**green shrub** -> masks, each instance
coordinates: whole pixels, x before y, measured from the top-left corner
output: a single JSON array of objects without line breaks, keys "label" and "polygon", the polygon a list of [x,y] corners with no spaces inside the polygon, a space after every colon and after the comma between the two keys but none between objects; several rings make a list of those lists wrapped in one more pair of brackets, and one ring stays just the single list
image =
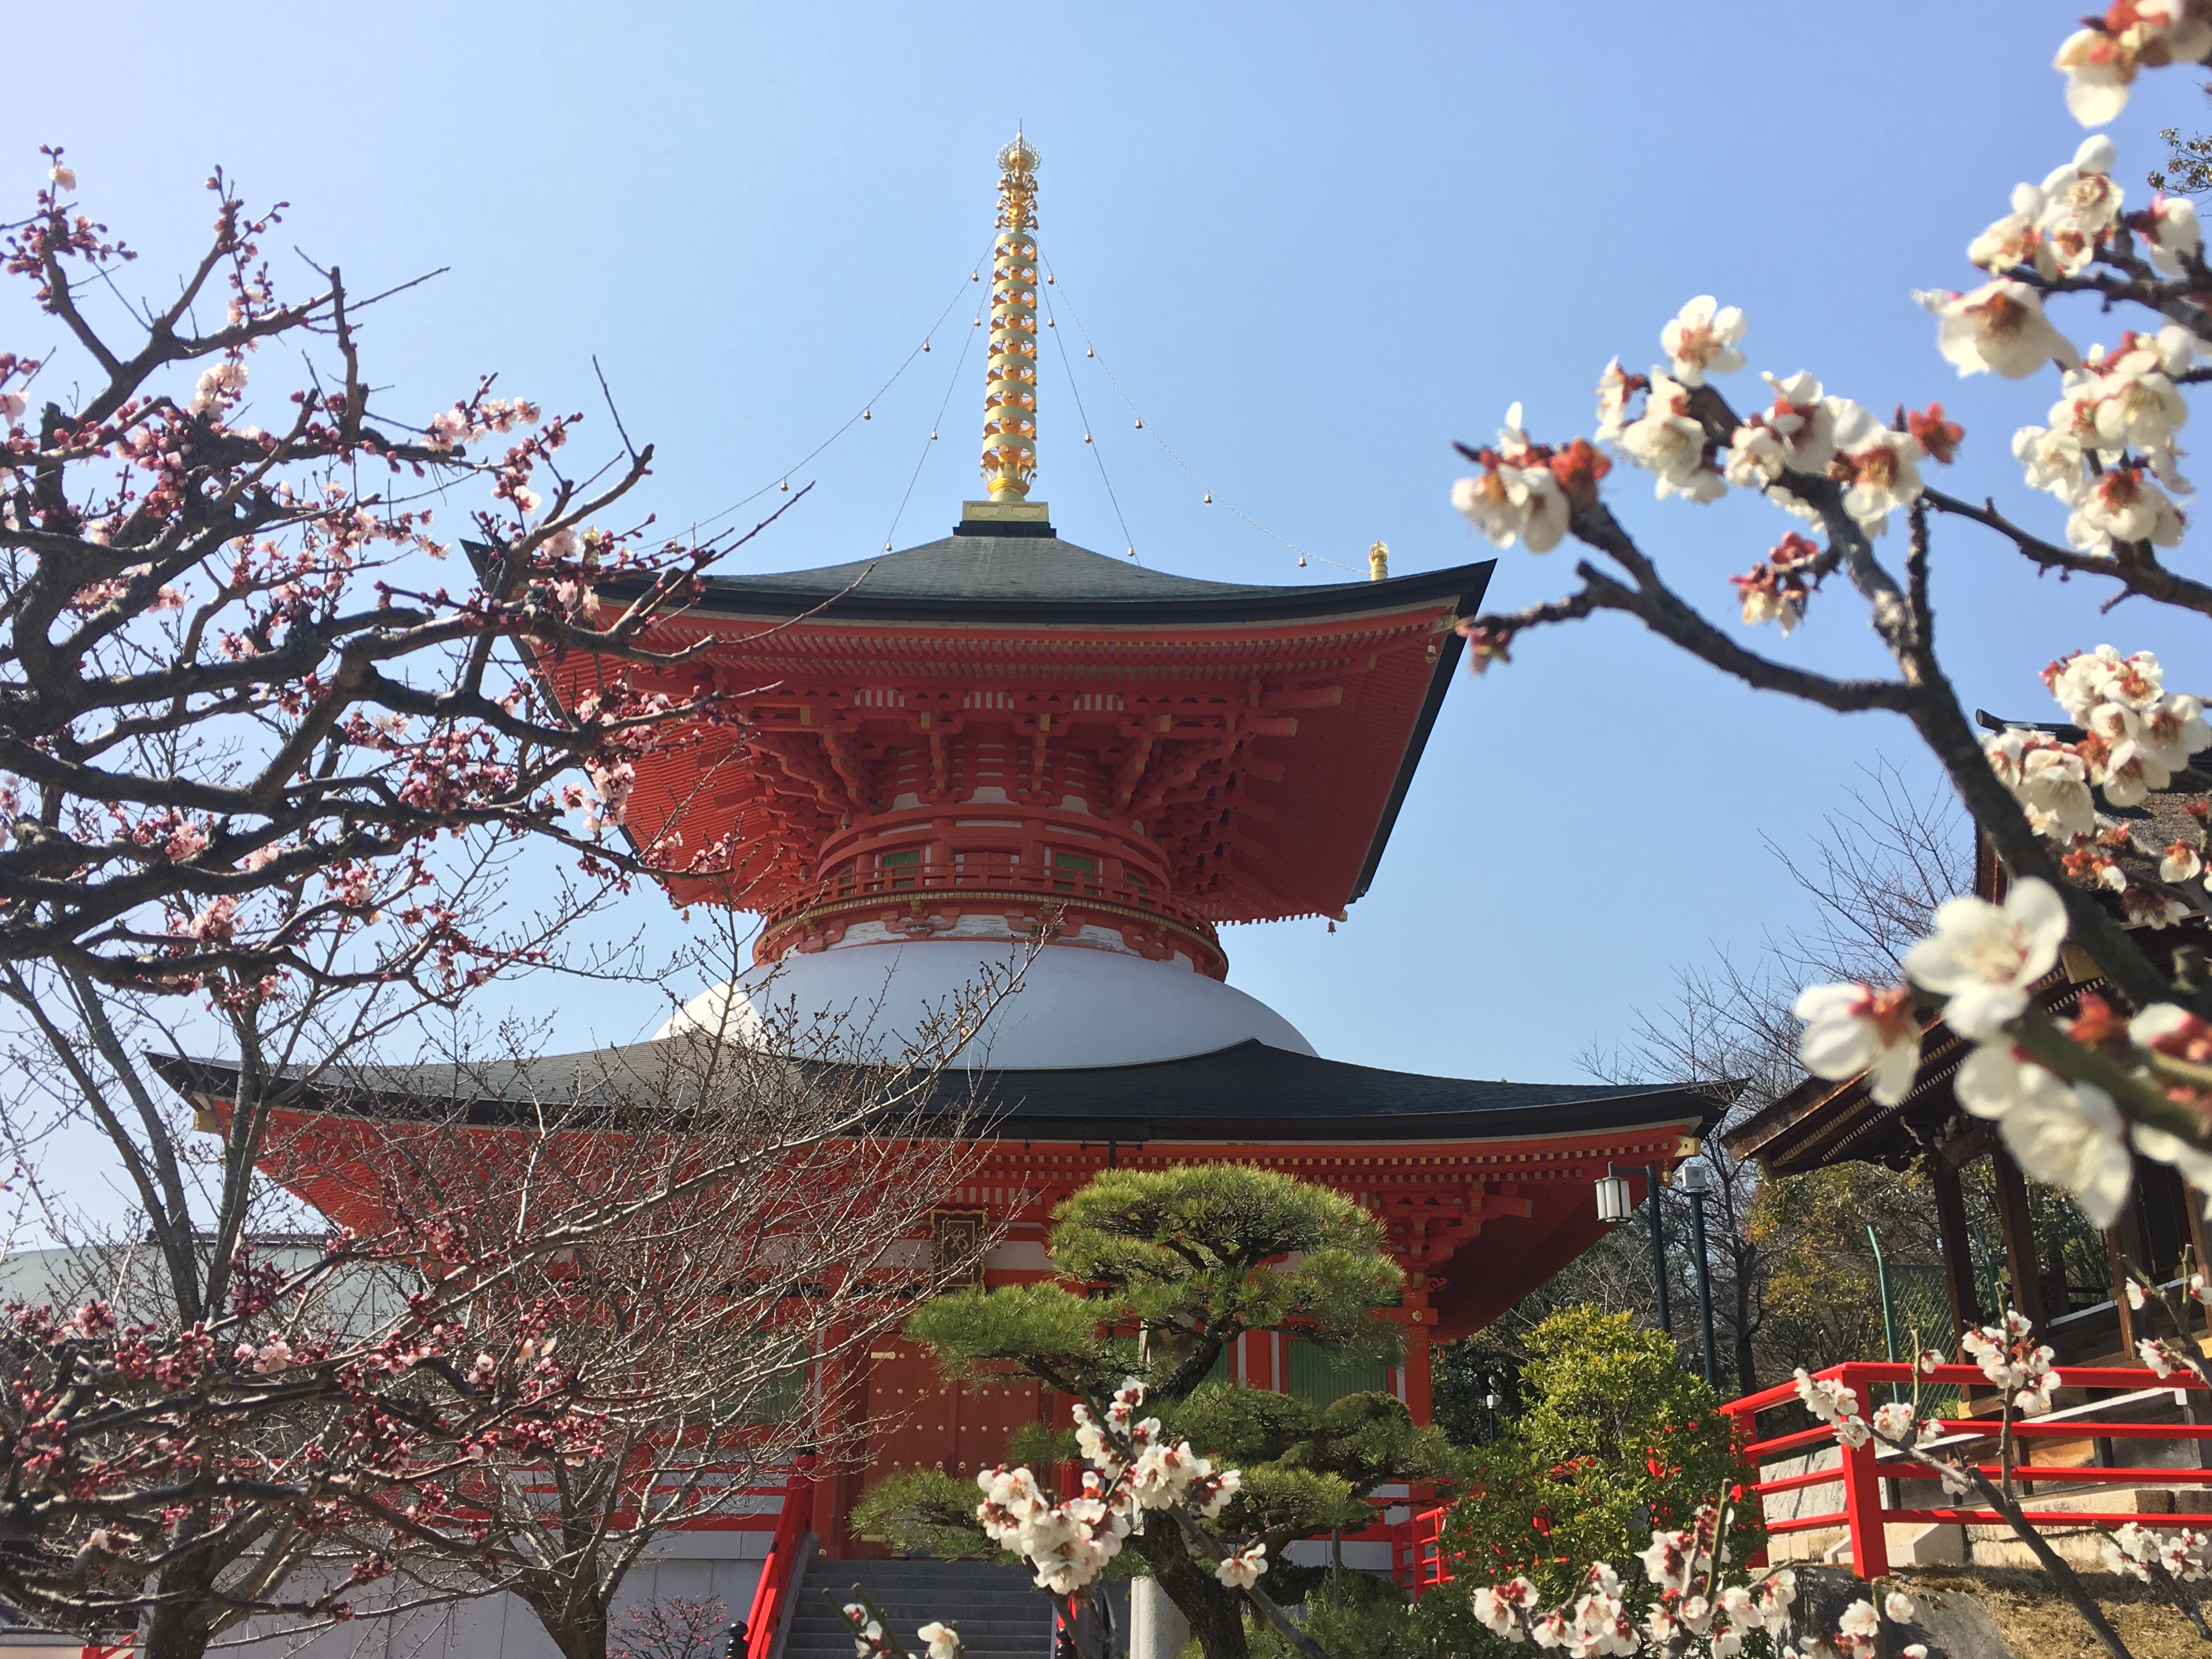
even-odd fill
[{"label": "green shrub", "polygon": [[[1593,1560],[1613,1564],[1638,1613],[1649,1598],[1633,1595],[1644,1583],[1635,1556],[1650,1544],[1652,1529],[1686,1526],[1700,1505],[1718,1503],[1740,1488],[1745,1472],[1733,1449],[1732,1426],[1707,1384],[1680,1367],[1672,1341],[1620,1315],[1583,1305],[1562,1310],[1544,1321],[1528,1338],[1529,1359],[1520,1375],[1524,1409],[1498,1439],[1473,1451],[1470,1492],[1448,1511],[1443,1541],[1455,1581],[1433,1613],[1425,1599],[1422,1620],[1455,1623],[1455,1613],[1479,1587],[1525,1573],[1554,1604],[1580,1592],[1583,1573]],[[1738,1515],[1728,1540],[1733,1559],[1741,1563],[1759,1541],[1757,1516]]]}]

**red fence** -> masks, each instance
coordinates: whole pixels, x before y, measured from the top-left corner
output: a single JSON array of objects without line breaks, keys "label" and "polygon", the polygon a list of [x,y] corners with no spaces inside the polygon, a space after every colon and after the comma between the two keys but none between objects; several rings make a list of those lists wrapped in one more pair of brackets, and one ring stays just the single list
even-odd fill
[{"label": "red fence", "polygon": [[[2029,1502],[2036,1487],[2113,1486],[2212,1486],[2212,1467],[2152,1467],[2112,1462],[2120,1453],[2103,1447],[2157,1441],[2195,1443],[2202,1449],[2212,1437],[2212,1425],[2187,1422],[2146,1422],[2129,1418],[2163,1397],[2188,1410],[2191,1390],[2203,1401],[2203,1384],[2183,1372],[2161,1381],[2142,1368],[2064,1366],[2056,1375],[2064,1389],[2118,1390],[2120,1395],[2014,1421],[2014,1486]],[[1800,1471],[1753,1484],[1760,1498],[1825,1486],[1841,1487],[1841,1508],[1765,1521],[1769,1536],[1842,1528],[1848,1532],[1856,1576],[1871,1581],[1888,1573],[1885,1522],[2006,1526],[1997,1512],[1984,1507],[1891,1505],[1886,1499],[1884,1482],[1938,1478],[1930,1465],[1870,1442],[1858,1448],[1841,1448],[1839,1465]],[[1761,1440],[1755,1420],[1760,1412],[1797,1401],[1794,1382],[1744,1397],[1721,1407],[1735,1420],[1739,1447],[1753,1467],[1835,1443],[1834,1431],[1825,1425]],[[1997,1477],[1996,1419],[1941,1419],[1942,1435],[1925,1448]],[[2084,1527],[2136,1522],[2148,1527],[2212,1526],[2212,1512],[2142,1513],[2029,1508],[2026,1518],[2042,1525]],[[1817,1374],[1854,1390],[1862,1415],[1872,1415],[1880,1384],[1912,1385],[1916,1368],[1906,1363],[1863,1362],[1832,1366]],[[1923,1384],[1961,1386],[1969,1398],[1992,1387],[1977,1366],[1946,1364],[1920,1375]],[[2039,1443],[2095,1443],[2100,1460],[2081,1464],[2033,1464]]]},{"label": "red fence", "polygon": [[805,1539],[812,1528],[815,1457],[801,1455],[787,1480],[768,1554],[746,1619],[746,1659],[769,1659],[786,1601],[793,1589],[794,1566]]}]

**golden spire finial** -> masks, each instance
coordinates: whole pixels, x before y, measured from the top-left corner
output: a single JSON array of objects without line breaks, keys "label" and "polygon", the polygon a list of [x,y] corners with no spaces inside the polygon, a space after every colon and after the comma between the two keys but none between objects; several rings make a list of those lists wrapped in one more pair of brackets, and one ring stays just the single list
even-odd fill
[{"label": "golden spire finial", "polygon": [[1036,422],[1037,371],[1036,310],[1037,251],[1034,236],[1036,182],[1034,173],[1042,158],[1018,129],[1017,138],[1000,151],[999,234],[994,245],[981,471],[991,501],[1025,501],[1036,465]]},{"label": "golden spire finial", "polygon": [[1369,553],[1370,580],[1378,581],[1387,580],[1389,550],[1387,544],[1378,540],[1371,544]]}]

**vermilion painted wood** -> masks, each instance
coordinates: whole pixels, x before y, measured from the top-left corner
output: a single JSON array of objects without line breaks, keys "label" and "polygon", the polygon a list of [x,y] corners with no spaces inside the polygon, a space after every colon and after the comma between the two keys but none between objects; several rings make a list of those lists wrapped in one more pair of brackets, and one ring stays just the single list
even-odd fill
[{"label": "vermilion painted wood", "polygon": [[[1758,1498],[1832,1484],[1843,1487],[1844,1508],[1835,1511],[1767,1521],[1765,1530],[1777,1537],[1844,1526],[1850,1533],[1854,1572],[1870,1582],[1888,1572],[1885,1527],[1888,1522],[2006,1526],[2005,1518],[1986,1508],[1893,1508],[1884,1505],[1882,1481],[1901,1476],[1935,1477],[1936,1470],[1927,1463],[1882,1458],[1880,1447],[1871,1441],[1858,1448],[1843,1448],[1839,1466],[1801,1472],[1750,1485]],[[2055,1466],[2014,1465],[2014,1480],[2027,1488],[2068,1484],[2106,1485],[2212,1486],[2212,1470],[2103,1464]],[[1914,1382],[1990,1387],[1978,1365],[1941,1364],[1923,1370],[1905,1362],[1856,1362],[1825,1369],[1815,1380],[1837,1382],[1855,1392],[1862,1413],[1873,1409],[1876,1385]],[[2200,1440],[2212,1438],[2212,1425],[2135,1422],[2084,1417],[2054,1423],[2025,1419],[2010,1425],[2014,1438],[2078,1441],[2132,1439]],[[1833,1429],[1826,1425],[1761,1440],[1751,1438],[1758,1413],[1797,1401],[1795,1382],[1750,1395],[1720,1407],[1735,1419],[1744,1456],[1751,1462],[1834,1441]],[[2057,1367],[2057,1386],[2070,1389],[2202,1390],[2205,1385],[2191,1372],[2160,1377],[2144,1367]],[[2188,1512],[2166,1514],[2023,1510],[2030,1522],[2075,1526],[2138,1524],[2161,1528],[2212,1526],[2212,1514]],[[1938,1419],[1948,1434],[1994,1437],[2004,1425],[1996,1419]],[[2001,1474],[2001,1464],[1977,1462],[1978,1470],[1994,1480]],[[1763,1548],[1750,1565],[1765,1565]]]},{"label": "vermilion painted wood", "polygon": [[784,1602],[793,1589],[792,1578],[798,1551],[813,1521],[814,1457],[803,1455],[789,1478],[767,1557],[748,1613],[746,1659],[770,1659]]}]

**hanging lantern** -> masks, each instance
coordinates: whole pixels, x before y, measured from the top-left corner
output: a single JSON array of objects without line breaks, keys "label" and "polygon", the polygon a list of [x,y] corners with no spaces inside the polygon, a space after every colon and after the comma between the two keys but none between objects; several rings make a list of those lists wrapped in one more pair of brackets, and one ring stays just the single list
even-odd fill
[{"label": "hanging lantern", "polygon": [[1599,1218],[1606,1224],[1616,1224],[1628,1219],[1633,1212],[1633,1195],[1629,1182],[1624,1177],[1608,1174],[1594,1183]]},{"label": "hanging lantern", "polygon": [[1095,349],[1086,348],[1086,357],[1095,358]]},{"label": "hanging lantern", "polygon": [[931,351],[932,348],[929,341],[925,340],[921,349],[926,354]]},{"label": "hanging lantern", "polygon": [[1085,432],[1083,435],[1083,442],[1087,445],[1092,443],[1092,438],[1091,434]]},{"label": "hanging lantern", "polygon": [[936,430],[933,429],[930,437],[931,441],[937,441],[939,434]]},{"label": "hanging lantern", "polygon": [[1137,556],[1133,546],[1131,546],[1127,549],[1127,556],[1133,560]]},{"label": "hanging lantern", "polygon": [[892,550],[892,544],[890,540],[887,539],[884,545],[883,550],[888,553]]},{"label": "hanging lantern", "polygon": [[872,420],[872,410],[864,409],[863,416],[862,417],[864,421]]},{"label": "hanging lantern", "polygon": [[1134,423],[1136,429],[1142,429],[1144,424],[1140,416],[1136,419]]},{"label": "hanging lantern", "polygon": [[979,271],[971,271],[971,282],[976,282],[980,281]]},{"label": "hanging lantern", "polygon": [[1213,500],[1209,490],[1203,495],[1203,504],[1212,504]]},{"label": "hanging lantern", "polygon": [[780,489],[784,492],[787,493],[789,489],[787,478],[785,478],[780,485]]}]

